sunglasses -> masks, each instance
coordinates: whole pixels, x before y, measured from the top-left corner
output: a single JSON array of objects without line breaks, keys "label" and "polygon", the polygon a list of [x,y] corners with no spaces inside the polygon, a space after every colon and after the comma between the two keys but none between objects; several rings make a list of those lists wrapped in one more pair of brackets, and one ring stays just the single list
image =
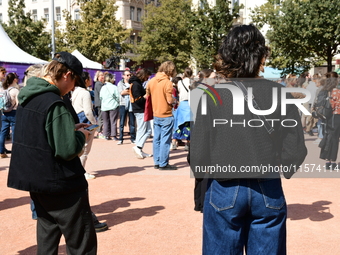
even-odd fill
[{"label": "sunglasses", "polygon": [[124,76],[131,76],[131,74],[127,74]]}]

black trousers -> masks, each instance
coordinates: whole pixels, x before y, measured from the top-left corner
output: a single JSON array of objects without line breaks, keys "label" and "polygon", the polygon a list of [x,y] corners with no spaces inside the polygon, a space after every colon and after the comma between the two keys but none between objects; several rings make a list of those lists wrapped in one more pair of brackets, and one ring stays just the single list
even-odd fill
[{"label": "black trousers", "polygon": [[327,134],[328,133],[324,134],[325,139],[329,141],[328,142],[327,151],[323,148],[321,149],[320,158],[332,161],[336,161],[337,159],[338,152],[339,148],[340,128],[340,115],[335,113],[331,119],[327,121],[326,128],[326,132],[330,133],[330,138],[327,138]]},{"label": "black trousers", "polygon": [[82,191],[63,195],[53,195],[30,192],[31,197],[34,202],[36,209],[38,218],[37,223],[37,255],[57,255],[61,235],[64,235],[66,243],[67,254],[72,255],[93,255],[97,254],[97,238],[93,223],[88,197],[88,192],[86,190]]},{"label": "black trousers", "polygon": [[200,179],[196,179],[195,177],[194,197],[195,206],[193,210],[203,212],[204,201],[205,199],[205,194],[207,190],[208,178]]}]

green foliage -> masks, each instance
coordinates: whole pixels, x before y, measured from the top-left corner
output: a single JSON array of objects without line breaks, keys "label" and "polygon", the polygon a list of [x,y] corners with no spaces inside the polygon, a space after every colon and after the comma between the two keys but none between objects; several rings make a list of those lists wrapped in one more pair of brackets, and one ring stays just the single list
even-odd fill
[{"label": "green foliage", "polygon": [[49,59],[50,49],[48,48],[51,38],[49,33],[45,31],[44,32],[46,20],[33,21],[30,13],[24,13],[25,4],[23,0],[9,0],[9,5],[8,12],[9,20],[8,24],[2,24],[3,28],[14,43],[20,48],[24,51],[32,55],[41,59],[47,60]]},{"label": "green foliage", "polygon": [[210,68],[214,61],[214,57],[217,53],[222,38],[231,28],[234,18],[238,16],[239,6],[235,6],[231,16],[228,1],[218,0],[215,7],[210,7],[206,1],[202,1],[201,5],[197,8],[192,8],[192,1],[184,0],[161,0],[159,6],[149,5],[146,9],[148,14],[143,20],[142,42],[137,47],[137,53],[140,54],[135,60],[140,61],[151,59],[161,62],[168,60],[173,60],[180,72],[194,61],[199,68]]},{"label": "green foliage", "polygon": [[84,0],[79,1],[81,20],[72,20],[70,13],[64,12],[67,23],[66,26],[66,31],[63,35],[66,44],[70,51],[77,49],[85,56],[90,59],[98,62],[102,62],[106,59],[112,56],[116,52],[115,43],[121,44],[123,53],[129,48],[129,45],[123,42],[130,36],[130,31],[123,28],[119,21],[115,20],[115,14],[118,8],[115,4],[115,0],[92,0],[90,1]]},{"label": "green foliage", "polygon": [[274,67],[284,69],[288,72],[294,72],[297,68],[308,69],[313,65],[317,65],[326,60],[329,72],[332,68],[331,64],[332,58],[337,52],[340,41],[340,19],[340,2],[331,0],[283,0],[280,5],[275,5],[275,1],[271,0],[265,4],[255,9],[252,16],[254,23],[261,27],[268,23],[270,28],[267,34],[268,39],[273,52],[270,63]]},{"label": "green foliage", "polygon": [[243,6],[234,6],[233,13],[232,15],[230,14],[229,3],[230,2],[221,0],[216,2],[216,6],[210,7],[207,1],[202,1],[201,8],[198,8],[193,11],[191,16],[192,20],[192,38],[193,48],[192,55],[195,60],[198,67],[202,69],[207,68],[211,68],[211,65],[214,61],[214,56],[216,56],[223,37],[223,36],[227,34],[231,27],[235,18],[239,17],[238,16],[239,9],[243,8]]},{"label": "green foliage", "polygon": [[190,28],[191,26],[190,22],[191,8],[190,10],[191,1],[183,0],[161,0],[159,6],[157,7],[150,3],[146,8],[147,15],[142,19],[143,29],[141,33],[142,39],[135,52],[140,55],[134,59],[139,62],[146,60],[154,60],[161,63],[168,60],[173,61],[176,65],[178,71],[182,71],[186,67],[190,65],[190,57],[192,49],[192,45]]}]

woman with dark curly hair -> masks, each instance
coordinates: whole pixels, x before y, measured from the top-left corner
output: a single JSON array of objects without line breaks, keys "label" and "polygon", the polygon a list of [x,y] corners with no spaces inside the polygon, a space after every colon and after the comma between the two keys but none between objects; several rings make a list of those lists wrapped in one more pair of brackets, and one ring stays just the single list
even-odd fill
[{"label": "woman with dark curly hair", "polygon": [[[282,255],[286,254],[286,228],[287,208],[281,184],[280,174],[276,171],[269,170],[289,166],[298,167],[303,161],[307,152],[304,142],[304,137],[297,106],[287,104],[285,116],[281,116],[281,84],[260,78],[259,74],[269,53],[264,37],[254,25],[239,25],[232,28],[221,44],[215,68],[220,78],[218,86],[214,88],[204,88],[212,95],[219,96],[219,103],[210,96],[206,96],[206,113],[197,110],[195,122],[192,129],[190,147],[190,163],[196,178],[209,178],[203,208],[203,255],[236,254],[261,254]],[[252,95],[258,106],[258,110],[272,109],[273,101],[277,101],[277,107],[264,120],[250,110],[246,99],[252,97],[244,97],[241,91],[243,86],[248,90],[252,89]],[[244,106],[243,114],[234,114],[234,101]],[[286,119],[297,124],[289,127],[279,124]],[[276,120],[267,131],[264,124],[268,123],[269,119]],[[283,175],[289,179],[295,172],[290,171]],[[253,169],[261,169],[265,165],[268,171],[249,171]],[[215,125],[217,120],[228,120],[222,124]],[[190,101],[195,100],[194,95],[195,91],[192,91]],[[201,102],[198,110],[204,104],[200,94]],[[262,121],[263,125],[252,125]],[[238,96],[232,95],[238,91]],[[287,97],[293,97],[287,93]]]}]

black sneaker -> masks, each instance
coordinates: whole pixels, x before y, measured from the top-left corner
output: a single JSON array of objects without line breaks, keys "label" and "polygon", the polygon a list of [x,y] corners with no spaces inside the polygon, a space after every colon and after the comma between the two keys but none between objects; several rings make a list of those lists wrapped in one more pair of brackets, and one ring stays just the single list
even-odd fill
[{"label": "black sneaker", "polygon": [[312,130],[311,130],[307,132],[310,136],[314,136],[314,134]]},{"label": "black sneaker", "polygon": [[326,162],[325,167],[326,170],[330,170],[331,164],[331,162]]},{"label": "black sneaker", "polygon": [[337,163],[331,163],[330,169],[333,170],[337,170],[338,168],[336,167],[338,167]]},{"label": "black sneaker", "polygon": [[159,165],[154,165],[154,169],[159,169]]},{"label": "black sneaker", "polygon": [[98,232],[102,232],[108,230],[108,226],[105,222],[101,223],[98,221],[96,222],[94,222],[95,231]]},{"label": "black sneaker", "polygon": [[11,154],[11,150],[7,150],[5,147],[5,150],[4,150],[6,154]]},{"label": "black sneaker", "polygon": [[176,166],[167,164],[167,165],[163,167],[159,167],[159,170],[177,170],[177,167]]}]

